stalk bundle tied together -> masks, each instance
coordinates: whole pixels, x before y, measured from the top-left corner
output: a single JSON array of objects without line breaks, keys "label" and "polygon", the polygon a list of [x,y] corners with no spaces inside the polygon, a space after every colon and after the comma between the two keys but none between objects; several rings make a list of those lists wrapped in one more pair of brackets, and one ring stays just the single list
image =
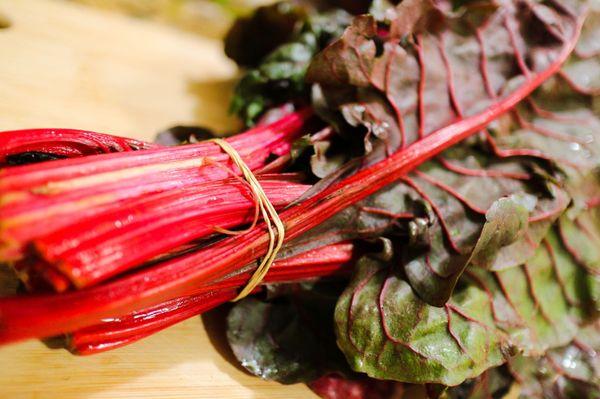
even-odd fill
[{"label": "stalk bundle tied together", "polygon": [[237,301],[245,297],[253,291],[261,282],[269,270],[284,242],[285,231],[285,227],[273,205],[269,200],[256,177],[238,153],[226,140],[219,139],[210,140],[220,146],[230,157],[234,164],[238,167],[253,193],[267,228],[269,236],[269,245],[266,253],[258,267],[246,285],[233,301]]}]

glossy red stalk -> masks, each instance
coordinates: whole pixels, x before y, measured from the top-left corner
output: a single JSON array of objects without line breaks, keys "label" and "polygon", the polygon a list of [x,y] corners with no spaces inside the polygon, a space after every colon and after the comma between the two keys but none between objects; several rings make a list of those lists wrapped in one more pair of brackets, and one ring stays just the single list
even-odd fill
[{"label": "glossy red stalk", "polygon": [[161,147],[160,145],[137,140],[88,131],[71,129],[27,129],[25,130],[7,131],[0,133],[0,166],[7,163],[11,156],[28,152],[37,152],[46,153],[68,158],[95,154],[141,150]]},{"label": "glossy red stalk", "polygon": [[[198,186],[142,198],[130,209],[119,210],[74,224],[33,241],[34,249],[32,256],[42,260],[48,265],[52,265],[78,288],[92,285],[144,263],[161,254],[189,242],[203,238],[216,232],[215,228],[231,228],[253,222],[255,215],[255,201],[249,189],[244,183],[234,179],[207,183]],[[277,209],[283,208],[302,195],[310,186],[278,180],[269,180],[269,175],[260,179],[266,194]]]},{"label": "glossy red stalk", "polygon": [[[116,348],[136,341],[186,319],[200,314],[235,298],[239,289],[249,278],[251,270],[246,271],[200,288],[197,294],[178,298],[120,317],[104,319],[102,323],[79,330],[68,335],[67,349],[78,354],[92,354]],[[341,243],[315,249],[274,263],[269,273],[265,278],[264,283],[287,282],[298,282],[321,277],[346,276],[351,270],[348,264],[355,256],[353,244]]]},{"label": "glossy red stalk", "polygon": [[[118,171],[122,174],[126,171],[144,172],[148,174],[157,173],[147,165],[176,163],[168,171],[192,166],[186,164],[179,168],[177,162],[211,156],[216,161],[228,161],[227,155],[222,153],[219,146],[210,142],[202,142],[183,146],[157,148],[139,152],[126,152],[107,154],[56,161],[51,163],[38,164],[19,166],[2,171],[0,182],[0,189],[4,193],[10,190],[17,190],[22,189],[29,190],[34,187],[50,182],[57,182],[96,175],[102,175],[108,172]],[[312,110],[306,109],[285,116],[276,122],[255,128],[226,139],[242,156],[249,163],[253,159],[246,159],[248,154],[260,149],[270,150],[269,153],[280,155],[287,153],[294,139],[303,133],[302,129],[312,116]],[[146,166],[145,170],[140,171],[141,166]]]},{"label": "glossy red stalk", "polygon": [[123,317],[107,319],[101,324],[77,331],[67,336],[66,348],[73,353],[80,355],[90,355],[118,348],[138,341],[182,321],[212,309],[235,298],[238,290],[232,288],[212,291],[192,296],[177,298]]},{"label": "glossy red stalk", "polygon": [[[229,171],[216,165],[217,161],[227,166],[230,162],[228,155],[218,152],[218,146],[211,143],[194,145],[89,157],[16,167],[0,171],[0,260],[13,261],[20,259],[28,242],[36,238],[66,227],[73,223],[119,209],[129,209],[134,213],[137,199],[154,193],[170,192],[210,181],[215,181],[229,177]],[[232,145],[237,146],[249,165],[253,169],[263,169],[270,154],[285,154],[311,114],[308,110],[285,116],[282,121],[241,134],[230,139]]]}]

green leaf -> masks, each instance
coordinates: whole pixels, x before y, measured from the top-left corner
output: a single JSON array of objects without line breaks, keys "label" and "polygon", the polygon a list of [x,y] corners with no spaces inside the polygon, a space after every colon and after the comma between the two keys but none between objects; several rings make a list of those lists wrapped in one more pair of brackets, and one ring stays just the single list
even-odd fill
[{"label": "green leaf", "polygon": [[447,385],[455,385],[480,374],[488,368],[502,363],[504,359],[501,348],[505,344],[502,335],[488,330],[487,326],[493,324],[489,304],[489,299],[484,291],[472,286],[455,294],[452,299],[474,311],[479,310],[477,316],[478,324],[457,319],[453,328],[458,329],[464,351],[449,332],[447,308],[439,308],[428,305],[416,296],[408,283],[400,278],[388,265],[371,258],[364,258],[359,261],[356,274],[349,286],[339,299],[335,315],[338,343],[354,370],[366,373],[373,378],[394,380],[412,383],[439,383]]},{"label": "green leaf", "polygon": [[[246,73],[237,85],[231,105],[231,112],[238,114],[248,125],[253,125],[257,118],[270,108],[287,101],[296,101],[306,96],[307,90],[304,80],[306,70],[311,60],[316,53],[331,40],[339,36],[350,19],[350,15],[340,9],[322,14],[307,14],[302,20],[302,27],[294,32],[291,36],[277,37],[277,41],[284,39],[283,43],[278,46],[265,57],[261,57],[260,62]],[[242,41],[244,52],[252,48],[252,55],[255,47],[247,45],[248,39],[244,37]]]},{"label": "green leaf", "polygon": [[[517,266],[533,256],[537,247],[552,224],[562,213],[569,202],[569,197],[554,183],[543,176],[535,176],[527,172],[536,166],[529,161],[505,160],[484,156],[470,145],[464,144],[447,151],[443,158],[424,164],[407,178],[384,189],[358,204],[347,209],[291,243],[291,247],[307,249],[304,242],[313,246],[357,238],[372,238],[385,235],[393,238],[395,242],[402,245],[402,256],[398,262],[405,271],[408,281],[420,297],[430,304],[441,306],[448,300],[456,283],[469,261],[494,270]],[[498,201],[505,209],[494,206]]]},{"label": "green leaf", "polygon": [[408,280],[420,297],[430,304],[441,306],[447,301],[458,279],[469,262],[476,265],[496,270],[518,266],[533,256],[537,247],[554,221],[562,214],[569,202],[569,198],[563,190],[543,178],[531,176],[525,179],[510,178],[516,171],[525,172],[526,162],[504,161],[490,157],[484,162],[471,160],[470,168],[499,176],[471,176],[448,169],[447,164],[461,165],[460,159],[475,158],[472,151],[468,151],[466,146],[459,146],[444,155],[444,164],[433,161],[420,167],[419,171],[410,175],[411,184],[434,210],[434,218],[430,219],[429,234],[429,244],[422,249],[415,245],[404,245],[402,263]]},{"label": "green leaf", "polygon": [[[559,74],[547,81],[512,113],[504,116],[490,126],[488,141],[493,150],[498,156],[507,157],[525,156],[546,159],[560,169],[563,175],[560,180],[573,199],[573,213],[587,208],[588,202],[593,202],[600,198],[600,141],[597,136],[600,129],[600,108],[595,107],[600,90],[600,52],[593,50],[597,40],[591,38],[598,29],[600,18],[600,5],[596,2],[590,2],[591,10],[583,26],[582,34],[575,51],[570,57]],[[544,59],[541,55],[536,62],[542,64]]]},{"label": "green leaf", "polygon": [[492,205],[486,214],[486,222],[482,230],[481,235],[473,252],[472,261],[476,264],[481,264],[486,266],[495,263],[501,248],[510,245],[518,240],[519,236],[522,236],[527,228],[529,215],[531,208],[516,196],[499,199]]},{"label": "green leaf", "polygon": [[516,380],[520,382],[522,389],[520,398],[554,398],[581,399],[594,399],[600,397],[600,358],[598,354],[600,347],[600,325],[596,323],[581,330],[576,339],[569,345],[549,351],[545,356],[538,358],[533,358],[521,356],[510,361],[510,369]]},{"label": "green leaf", "polygon": [[[576,284],[583,285],[589,290],[596,311],[600,311],[600,209],[596,207],[573,216],[566,214],[560,218],[557,229],[566,250],[579,266],[584,268],[588,273],[589,277],[582,281],[571,283]],[[576,287],[571,287],[570,292],[572,294]]]},{"label": "green leaf", "polygon": [[556,270],[560,268],[563,279],[579,281],[589,277],[587,270],[579,266],[565,249],[557,236],[551,231],[546,245],[539,246],[535,256],[523,265],[499,271],[489,271],[473,266],[461,279],[449,302],[442,308],[430,306],[419,298],[393,264],[366,257],[359,261],[356,273],[349,286],[339,299],[335,315],[338,343],[354,370],[365,372],[371,377],[413,383],[438,383],[446,385],[456,385],[469,378],[473,378],[490,368],[504,363],[510,355],[521,352],[528,356],[540,355],[549,349],[567,344],[576,334],[581,323],[593,316],[585,312],[591,294],[585,285],[578,285],[571,298],[566,296],[567,289],[562,280],[556,277]]}]

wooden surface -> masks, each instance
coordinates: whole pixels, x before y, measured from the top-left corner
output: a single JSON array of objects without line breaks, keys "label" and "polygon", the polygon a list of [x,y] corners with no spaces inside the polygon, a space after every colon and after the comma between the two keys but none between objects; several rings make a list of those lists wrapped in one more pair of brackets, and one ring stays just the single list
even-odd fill
[{"label": "wooden surface", "polygon": [[60,0],[0,0],[0,13],[12,21],[12,27],[0,31],[0,47],[1,51],[0,76],[2,83],[0,94],[0,130],[39,126],[75,127],[151,139],[157,130],[179,123],[200,123],[218,129],[231,129],[233,119],[228,117],[227,110],[230,89],[235,77],[235,66],[223,55],[220,41],[207,39],[158,24],[106,12]]},{"label": "wooden surface", "polygon": [[[12,20],[12,27],[0,31],[0,130],[51,126],[89,129],[150,139],[159,129],[178,123],[200,123],[223,129],[233,128],[232,120],[227,118],[226,107],[235,68],[222,55],[220,43],[180,32],[160,25],[102,12],[57,0],[0,0],[0,14]],[[75,357],[62,350],[51,350],[36,341],[0,348],[0,398],[61,398],[310,398],[315,396],[304,386],[283,386],[248,376],[229,363],[217,349],[224,351],[225,346],[211,341],[206,331],[207,323],[196,317],[134,345],[103,354],[85,358]]]}]

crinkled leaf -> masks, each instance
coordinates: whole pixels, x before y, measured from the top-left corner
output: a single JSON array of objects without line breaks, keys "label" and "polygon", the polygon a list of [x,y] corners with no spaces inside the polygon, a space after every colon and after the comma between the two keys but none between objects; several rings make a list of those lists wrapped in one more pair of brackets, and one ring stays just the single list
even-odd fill
[{"label": "crinkled leaf", "polygon": [[[382,11],[375,5],[380,22],[369,16],[358,16],[340,38],[314,57],[307,73],[307,79],[314,84],[313,104],[320,114],[340,130],[338,139],[350,144],[345,147],[353,148],[355,140],[347,139],[353,133],[364,134],[364,152],[370,155],[359,166],[367,165],[459,119],[481,112],[529,81],[534,74],[547,68],[562,50],[577,38],[579,16],[586,7],[574,0],[557,4],[519,1],[479,2],[412,0],[401,2],[396,8]],[[362,132],[347,126],[363,126]],[[339,116],[345,120],[346,125],[340,125]],[[321,159],[326,158],[327,152],[321,151]],[[387,29],[380,24],[389,25]]]},{"label": "crinkled leaf", "polygon": [[[458,320],[454,328],[461,328],[460,336],[465,338],[460,344],[468,351],[464,354],[448,330],[448,315],[445,309],[428,305],[417,297],[408,284],[389,265],[371,258],[364,258],[359,261],[356,274],[351,283],[339,300],[335,315],[338,340],[338,344],[355,370],[365,372],[373,378],[394,380],[413,383],[441,383],[447,385],[455,385],[467,378],[475,377],[490,367],[504,362],[501,347],[502,339],[484,326],[493,324],[491,314],[484,309],[489,306],[489,299],[483,291],[471,286],[457,303],[468,305],[466,312],[482,309],[477,316],[479,323],[470,324],[466,321]],[[453,296],[459,296],[458,290]]]},{"label": "crinkled leaf", "polygon": [[491,264],[496,260],[499,249],[509,245],[516,241],[523,233],[527,228],[530,209],[530,205],[514,197],[507,197],[496,201],[490,208],[486,214],[486,223],[483,228],[481,235],[473,252],[472,260],[474,263]]},{"label": "crinkled leaf", "polygon": [[585,208],[587,202],[600,198],[600,182],[599,178],[600,158],[600,146],[597,136],[600,126],[600,120],[589,108],[584,98],[577,98],[573,103],[569,100],[552,102],[545,105],[537,94],[531,97],[529,104],[533,104],[538,115],[521,107],[510,116],[498,121],[490,130],[493,135],[489,136],[499,157],[505,157],[525,155],[548,159],[560,168],[564,175],[563,181],[566,189],[573,198],[577,208]]},{"label": "crinkled leaf", "polygon": [[[389,151],[401,148],[461,117],[472,115],[485,109],[510,92],[506,86],[509,81],[529,73],[513,67],[542,53],[547,63],[528,66],[535,72],[542,70],[560,53],[561,49],[576,37],[576,18],[559,5],[515,1],[459,3],[460,2],[411,0],[401,2],[392,13],[388,13],[389,29],[384,35],[378,30],[374,18],[370,16],[357,17],[341,38],[316,56],[309,67],[306,79],[320,86],[327,108],[339,111],[351,125],[360,124],[366,128],[367,135],[382,140]],[[451,12],[457,6],[462,12]],[[538,14],[549,15],[539,19]]]},{"label": "crinkled leaf", "polygon": [[[305,247],[301,244],[322,245],[342,240],[392,235],[395,241],[402,244],[403,255],[400,261],[411,284],[419,296],[431,304],[442,306],[446,301],[470,258],[478,265],[494,269],[517,266],[533,256],[536,248],[551,225],[565,209],[569,199],[561,189],[543,177],[537,177],[527,171],[533,167],[531,163],[483,157],[466,144],[454,148],[438,160],[426,163],[404,180],[389,186],[358,204],[345,210],[290,244],[293,248]],[[502,212],[490,208],[499,200],[506,206],[509,202],[501,198],[513,195],[512,206]],[[522,209],[521,217],[512,224],[506,214],[512,219],[519,215],[516,209]]]},{"label": "crinkled leaf", "polygon": [[600,3],[596,1],[590,1],[589,6],[590,10],[583,27],[581,35],[571,59],[564,66],[559,76],[571,89],[580,93],[592,96],[598,96],[600,92],[600,45],[597,40],[600,34]]},{"label": "crinkled leaf", "polygon": [[597,39],[600,34],[600,13],[598,12],[600,9],[600,5],[597,1],[593,1],[589,3],[591,9],[589,14],[586,18],[586,22],[583,27],[580,39],[577,44],[575,51],[576,55],[582,58],[590,58],[600,54],[600,43]]},{"label": "crinkled leaf", "polygon": [[[546,82],[512,113],[504,116],[490,126],[488,140],[491,149],[500,157],[527,156],[547,159],[559,167],[564,175],[563,184],[573,198],[575,209],[585,209],[589,201],[593,202],[600,198],[600,141],[597,136],[600,129],[600,109],[594,106],[600,93],[600,52],[593,49],[598,40],[594,33],[598,31],[598,23],[600,19],[600,4],[591,1],[592,9],[584,24],[582,35],[574,52],[563,67],[562,71]],[[540,55],[535,62],[542,65],[548,61]]]},{"label": "crinkled leaf", "polygon": [[454,148],[454,155],[447,151],[444,159],[445,165],[464,166],[460,159],[475,158],[470,160],[470,169],[499,174],[495,177],[469,176],[449,169],[439,162],[431,162],[420,167],[419,171],[410,175],[410,184],[419,191],[419,195],[433,208],[435,217],[430,221],[428,246],[405,245],[402,261],[408,280],[419,295],[430,304],[440,306],[444,304],[469,261],[477,265],[496,270],[517,266],[533,256],[537,247],[552,224],[560,215],[569,203],[569,197],[556,185],[532,175],[524,179],[514,177],[518,170],[524,176],[528,176],[523,162],[503,162],[492,157],[483,164],[463,147]]},{"label": "crinkled leaf", "polygon": [[[339,127],[335,112],[341,115],[348,125],[365,127],[364,151],[370,155],[361,165],[367,165],[456,120],[482,111],[527,82],[525,78],[548,67],[564,47],[570,45],[577,36],[577,14],[584,8],[572,1],[559,4],[515,1],[491,2],[432,1],[413,0],[401,2],[395,9],[377,13],[389,27],[383,30],[370,15],[357,17],[341,38],[330,45],[313,59],[306,78],[315,84],[313,104],[327,120]],[[342,125],[339,139],[348,142],[348,129]]]},{"label": "crinkled leaf", "polygon": [[581,213],[573,219],[566,215],[560,218],[559,228],[564,241],[572,255],[585,267],[592,273],[596,275],[600,275],[600,232],[598,226],[600,226],[600,213],[597,208]]},{"label": "crinkled leaf", "polygon": [[[486,267],[492,270],[501,270],[520,265],[533,257],[539,244],[544,238],[552,225],[564,211],[570,198],[561,190],[554,188],[556,197],[552,201],[545,199],[537,200],[530,195],[512,196],[511,201],[514,204],[503,209],[491,209],[486,216],[487,220],[473,257],[471,261],[473,265]],[[515,226],[506,226],[517,214],[517,206],[523,211],[528,210],[528,218],[511,221]],[[510,235],[510,231],[515,232],[514,236]],[[527,209],[528,205],[534,209]]]},{"label": "crinkled leaf", "polygon": [[[596,307],[595,274],[569,247],[569,240],[549,228],[569,202],[560,185],[576,200],[569,221],[598,198],[597,167],[593,95],[568,75],[579,68],[594,81],[595,63],[571,57],[562,75],[545,85],[507,117],[495,122],[488,131],[458,149],[467,153],[466,160],[449,153],[424,165],[401,182],[343,212],[293,244],[310,246],[316,236],[320,244],[348,238],[393,235],[404,253],[388,262],[370,258],[361,260],[355,277],[339,301],[335,317],[339,345],[354,369],[372,377],[417,383],[429,382],[453,385],[505,362],[508,355],[516,351],[532,357],[571,341],[583,320],[588,319]],[[343,119],[346,124],[362,129],[344,130],[330,142],[320,143],[320,158],[335,154],[335,140],[355,143],[357,139],[343,136],[357,133],[367,156],[353,166],[355,170],[461,118],[483,111],[528,81],[527,77],[545,69],[575,36],[578,5],[573,2],[545,3],[519,1],[495,3],[464,3],[404,1],[391,13],[385,13],[387,29],[368,16],[357,17],[341,38],[319,54],[311,64],[308,76],[320,97],[319,110],[328,120]],[[489,155],[483,164],[471,154],[477,150]],[[335,163],[336,178],[352,172],[353,168],[341,171]],[[470,258],[474,266],[460,277]],[[583,115],[589,124],[573,117]],[[563,119],[555,107],[565,110]],[[461,168],[448,167],[448,160]]]},{"label": "crinkled leaf", "polygon": [[[573,198],[575,205],[568,213],[572,214],[597,202],[600,197],[600,148],[596,137],[600,127],[600,120],[589,106],[590,98],[597,94],[592,90],[586,91],[566,83],[564,76],[560,75],[533,95],[512,114],[493,124],[492,135],[485,136],[491,159],[511,159],[523,163],[523,154],[531,159],[546,160],[559,167],[563,176],[555,174],[548,178],[559,180]],[[531,215],[530,219],[535,221],[520,239],[498,252],[487,246],[482,248],[484,254],[491,251],[484,262],[474,255],[472,263],[497,270],[518,265],[531,257],[550,226],[566,206],[566,198],[562,197],[561,201],[547,202],[541,206],[537,215]],[[439,276],[452,276],[435,268],[437,263],[430,260],[407,268],[407,275],[419,293],[431,303],[442,303],[445,289],[449,294],[452,285],[452,278],[446,278],[445,284],[438,284]],[[536,18],[545,18],[547,23],[552,20],[552,13],[544,15],[538,8]],[[595,22],[596,11],[584,26],[584,34]],[[543,68],[540,52],[535,51],[537,68]],[[573,55],[567,66],[582,62],[578,55]],[[561,83],[560,97],[549,92]],[[588,241],[593,247],[592,236],[577,242],[583,245]],[[593,67],[588,63],[586,67],[600,72],[600,67]],[[422,295],[432,291],[438,298]],[[478,195],[471,194],[464,197],[470,200]],[[591,256],[597,251],[590,249],[587,253]],[[488,184],[482,191],[489,190],[492,185]],[[464,234],[463,228],[453,230]],[[445,183],[449,177],[437,180]],[[485,231],[479,242],[485,241]],[[582,73],[587,82],[590,76]],[[485,179],[480,179],[481,185],[486,184]],[[449,188],[456,188],[451,180]],[[426,255],[435,259],[434,253]],[[461,268],[454,266],[454,273]],[[503,148],[510,142],[510,148]],[[584,35],[583,41],[590,40]],[[597,54],[592,58],[600,58]],[[516,82],[508,82],[510,86]],[[496,183],[498,178],[491,181]]]},{"label": "crinkled leaf", "polygon": [[600,358],[598,354],[600,350],[600,325],[596,323],[581,330],[576,339],[569,345],[549,351],[545,356],[538,358],[518,357],[510,361],[510,370],[521,385],[521,398],[554,398],[577,399],[594,399],[600,397]]},{"label": "crinkled leaf", "polygon": [[[589,278],[589,273],[575,262],[554,233],[550,232],[547,244],[539,247],[534,257],[523,265],[500,271],[487,271],[481,268],[471,268],[461,279],[451,298],[443,308],[433,307],[416,296],[393,262],[383,262],[367,257],[360,260],[357,271],[349,286],[340,298],[335,315],[338,344],[355,370],[365,372],[372,377],[414,383],[439,383],[447,385],[456,385],[469,378],[473,378],[490,368],[504,363],[510,354],[520,352],[530,356],[543,354],[547,349],[565,345],[573,339],[582,321],[591,316],[586,312],[591,296],[585,285],[580,286],[568,298],[563,280],[581,281]],[[561,269],[562,280],[557,278],[555,270]]]},{"label": "crinkled leaf", "polygon": [[[589,276],[586,280],[579,283],[584,285],[589,289],[597,311],[600,311],[600,210],[597,206],[593,208],[582,212],[573,217],[568,214],[563,215],[559,220],[557,229],[566,250],[575,261],[588,272]],[[575,290],[575,288],[571,288],[571,292]]]},{"label": "crinkled leaf", "polygon": [[[393,10],[379,14],[389,26],[385,31],[372,16],[358,16],[340,38],[315,57],[308,70],[307,79],[316,84],[317,109],[330,121],[336,121],[335,110],[351,126],[364,128],[364,159],[344,171],[346,175],[387,155],[456,120],[482,111],[527,81],[525,77],[545,69],[577,35],[577,17],[566,9],[579,12],[573,3],[556,5],[515,1],[472,3],[409,0],[402,2]],[[439,162],[428,162],[405,180],[411,194],[431,209],[427,217],[411,208],[392,210],[383,206],[379,210],[397,213],[417,213],[404,230],[417,231],[418,239],[406,245],[402,261],[409,281],[419,295],[428,302],[438,306],[444,304],[469,260],[480,237],[485,220],[484,216],[493,202],[504,196],[533,194],[526,227],[514,232],[514,241],[499,244],[483,235],[473,263],[495,270],[517,266],[531,257],[550,226],[570,201],[563,192],[547,180],[558,180],[557,174],[547,163],[546,157],[508,161],[511,172],[503,171],[502,159],[507,157],[484,149],[483,156],[473,157],[473,147],[482,143],[472,143],[453,150],[441,157]],[[324,144],[318,142],[319,173],[335,170],[342,161],[332,149],[336,140],[353,144],[347,135],[357,131],[345,129]],[[306,195],[312,194],[341,176],[332,173]],[[472,158],[469,168],[463,158]]]}]

